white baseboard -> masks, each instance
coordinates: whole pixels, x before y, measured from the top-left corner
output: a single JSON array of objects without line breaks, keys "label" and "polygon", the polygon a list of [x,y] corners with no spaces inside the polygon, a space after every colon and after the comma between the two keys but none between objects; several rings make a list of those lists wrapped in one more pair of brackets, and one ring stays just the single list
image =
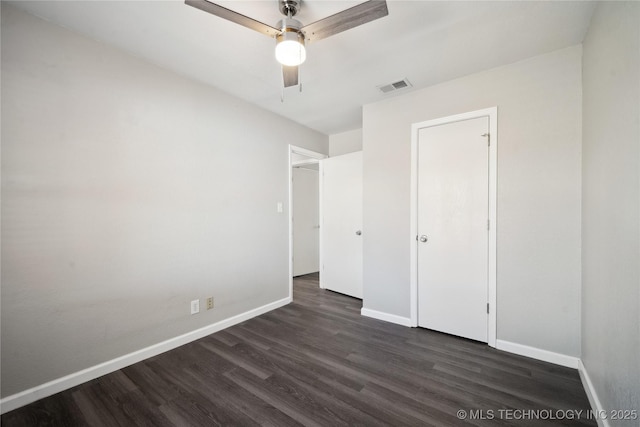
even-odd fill
[{"label": "white baseboard", "polygon": [[497,349],[524,356],[551,363],[567,367],[576,369],[578,368],[579,358],[549,351],[516,343],[497,339],[496,342],[496,347]]},{"label": "white baseboard", "polygon": [[[606,413],[598,397],[592,382],[584,365],[580,359],[578,368],[581,380],[589,401],[592,409],[596,414]],[[610,427],[609,420],[598,417],[596,419],[599,427]]]},{"label": "white baseboard", "polygon": [[411,319],[387,313],[369,309],[365,308],[361,308],[361,315],[397,324],[410,327],[413,326],[411,320]]},{"label": "white baseboard", "polygon": [[0,414],[5,413],[46,397],[123,368],[181,346],[252,318],[286,305],[292,301],[292,297],[288,297],[248,311],[170,339],[80,371],[15,394],[0,400]]}]

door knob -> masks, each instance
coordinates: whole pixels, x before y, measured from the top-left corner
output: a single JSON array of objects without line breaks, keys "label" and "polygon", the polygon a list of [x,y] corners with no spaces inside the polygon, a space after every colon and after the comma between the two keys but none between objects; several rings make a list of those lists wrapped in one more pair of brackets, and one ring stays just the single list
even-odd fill
[{"label": "door knob", "polygon": [[354,233],[359,236],[362,234],[362,231],[360,230],[358,230]]},{"label": "door knob", "polygon": [[428,239],[426,235],[421,235],[419,238],[420,242],[423,242],[424,243],[428,241]]}]

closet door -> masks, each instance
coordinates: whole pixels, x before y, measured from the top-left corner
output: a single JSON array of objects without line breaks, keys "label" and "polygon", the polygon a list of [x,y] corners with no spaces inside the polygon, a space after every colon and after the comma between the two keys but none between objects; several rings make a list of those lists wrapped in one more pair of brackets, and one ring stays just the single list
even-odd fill
[{"label": "closet door", "polygon": [[418,273],[418,324],[423,327],[484,342],[488,340],[488,304],[489,191],[489,149],[486,136],[489,131],[489,117],[480,117],[421,129],[418,142]]}]

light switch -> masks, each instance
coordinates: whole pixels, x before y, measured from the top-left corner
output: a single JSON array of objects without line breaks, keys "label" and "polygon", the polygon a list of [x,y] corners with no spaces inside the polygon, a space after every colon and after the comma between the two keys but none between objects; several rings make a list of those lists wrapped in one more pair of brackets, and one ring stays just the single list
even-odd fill
[{"label": "light switch", "polygon": [[283,213],[283,204],[282,202],[278,202],[277,205],[277,212],[279,213]]}]

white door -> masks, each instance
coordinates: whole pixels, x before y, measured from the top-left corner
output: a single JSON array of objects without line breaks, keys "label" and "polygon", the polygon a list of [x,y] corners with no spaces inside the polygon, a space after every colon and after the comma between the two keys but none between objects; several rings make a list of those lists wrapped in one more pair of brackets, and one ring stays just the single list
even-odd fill
[{"label": "white door", "polygon": [[362,298],[362,251],[362,152],[357,152],[325,159],[321,161],[323,176],[321,242],[322,254],[321,258],[323,266],[320,272],[320,279],[321,287],[358,298]]},{"label": "white door", "polygon": [[297,276],[312,273],[319,272],[319,173],[316,165],[294,167],[292,173],[293,187],[292,191],[293,227],[293,276]]},{"label": "white door", "polygon": [[482,117],[419,129],[418,138],[418,326],[484,342],[488,342],[488,251],[489,237],[488,226],[489,150],[487,136],[489,129],[489,117]]}]

